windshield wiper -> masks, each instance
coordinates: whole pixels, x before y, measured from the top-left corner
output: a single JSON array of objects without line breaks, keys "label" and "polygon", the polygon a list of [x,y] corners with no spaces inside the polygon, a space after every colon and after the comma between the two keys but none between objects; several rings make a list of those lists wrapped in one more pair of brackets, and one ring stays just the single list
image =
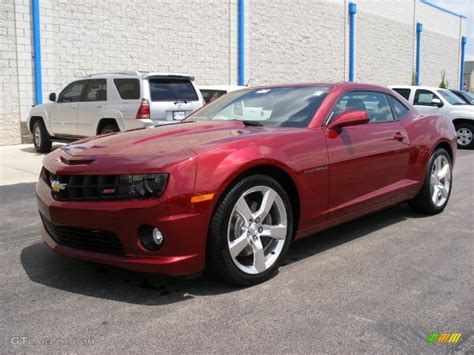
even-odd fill
[{"label": "windshield wiper", "polygon": [[241,122],[246,126],[262,127],[264,125],[261,122],[255,121],[242,120]]}]

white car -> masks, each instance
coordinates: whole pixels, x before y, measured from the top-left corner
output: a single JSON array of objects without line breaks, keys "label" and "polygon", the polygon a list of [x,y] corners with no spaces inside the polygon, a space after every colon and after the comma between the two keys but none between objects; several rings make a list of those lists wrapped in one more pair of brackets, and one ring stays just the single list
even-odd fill
[{"label": "white car", "polygon": [[219,85],[216,85],[212,86],[199,86],[199,90],[200,90],[206,104],[207,104],[226,94],[230,92],[239,90],[244,89],[247,87],[245,86],[233,86]]},{"label": "white car", "polygon": [[435,114],[447,116],[451,119],[456,129],[458,148],[474,148],[474,106],[466,104],[465,102],[449,90],[434,87],[416,86],[392,85],[391,88],[407,100],[420,112],[424,114]]},{"label": "white car", "polygon": [[55,92],[49,95],[50,103],[34,106],[31,110],[28,118],[27,127],[32,134],[35,147],[38,152],[50,152],[52,141],[72,141],[84,137],[145,127],[161,124],[178,122],[204,105],[203,97],[193,82],[194,78],[190,75],[182,74],[134,71],[132,72],[114,72],[90,75],[82,79],[73,82],[66,86],[56,98]]}]

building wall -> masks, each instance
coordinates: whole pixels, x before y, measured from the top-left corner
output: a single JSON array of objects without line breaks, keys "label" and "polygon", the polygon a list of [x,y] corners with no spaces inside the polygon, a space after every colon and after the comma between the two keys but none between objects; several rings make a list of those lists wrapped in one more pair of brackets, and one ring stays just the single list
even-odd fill
[{"label": "building wall", "polygon": [[[59,92],[67,83],[90,73],[114,70],[144,70],[186,72],[193,74],[198,84],[236,84],[238,69],[237,25],[238,0],[102,0],[40,0],[43,91],[45,101],[50,92]],[[293,0],[245,0],[245,78],[252,85],[287,82],[312,81],[343,81],[348,79],[348,0]],[[388,1],[354,0],[358,8],[356,19],[356,81],[383,84],[410,84],[413,75],[416,22],[423,22],[421,80],[424,85],[439,85],[442,70],[446,72],[446,77],[451,87],[458,87],[460,36],[465,33],[465,21],[415,0],[394,0]],[[2,0],[0,16],[0,85],[0,144],[20,143],[20,121],[26,121],[29,108],[35,103],[34,88],[31,11],[31,0]]]},{"label": "building wall", "polygon": [[0,87],[0,142],[4,144],[16,143],[20,140],[19,125],[20,118],[18,96],[18,84],[17,65],[15,35],[15,23],[14,0],[3,0],[0,3],[0,76],[1,80]]},{"label": "building wall", "polygon": [[285,0],[249,0],[249,22],[248,26],[250,62],[248,75],[252,85],[273,83],[311,81],[343,81],[345,76],[344,40],[345,32],[345,12],[344,1],[320,1],[314,2],[303,0],[295,0],[290,3]]},{"label": "building wall", "polygon": [[422,3],[417,3],[416,14],[416,20],[423,24],[421,59],[421,68],[420,77],[421,85],[432,86],[439,86],[442,79],[442,72],[446,72],[446,79],[452,88],[459,88],[460,69],[460,65],[452,65],[455,63],[460,63],[461,37],[465,32],[465,21],[459,17],[448,14],[426,5]]}]

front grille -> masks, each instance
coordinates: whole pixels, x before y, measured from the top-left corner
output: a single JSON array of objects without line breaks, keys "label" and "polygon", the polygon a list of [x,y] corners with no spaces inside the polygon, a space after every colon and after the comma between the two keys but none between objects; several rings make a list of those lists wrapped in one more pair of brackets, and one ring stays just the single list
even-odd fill
[{"label": "front grille", "polygon": [[[132,198],[137,198],[134,188],[129,176],[121,175],[57,175],[49,173],[49,184],[52,189],[52,195],[54,199],[59,200],[108,200]],[[52,185],[56,184],[57,189]]]},{"label": "front grille", "polygon": [[111,232],[96,230],[73,227],[59,226],[53,224],[41,215],[42,222],[45,228],[48,233],[56,243],[73,248],[87,251],[91,251],[112,254],[125,254],[125,251],[118,236]]}]

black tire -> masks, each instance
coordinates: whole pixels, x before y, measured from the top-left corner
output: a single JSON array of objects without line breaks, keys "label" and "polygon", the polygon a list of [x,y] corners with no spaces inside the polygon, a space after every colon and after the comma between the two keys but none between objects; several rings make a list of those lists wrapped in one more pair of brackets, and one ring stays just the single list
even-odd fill
[{"label": "black tire", "polygon": [[[210,223],[207,245],[207,255],[206,270],[207,274],[222,281],[241,286],[252,286],[267,280],[275,274],[290,245],[294,227],[292,210],[290,201],[286,192],[276,180],[266,175],[252,175],[241,179],[237,182],[226,192],[217,205]],[[262,186],[269,187],[279,194],[286,210],[287,222],[287,232],[283,247],[280,254],[272,265],[263,272],[256,274],[245,273],[234,264],[229,252],[227,230],[233,209],[239,198],[249,189],[258,186]]]},{"label": "black tire", "polygon": [[[415,197],[415,198],[409,201],[410,207],[417,212],[425,214],[432,215],[437,214],[443,211],[449,201],[450,195],[451,194],[453,178],[452,177],[452,162],[449,154],[446,150],[442,148],[438,148],[432,155],[429,160],[426,168],[424,181],[423,185],[421,189]],[[432,198],[431,185],[431,175],[435,161],[439,156],[444,156],[449,163],[450,178],[448,194],[446,200],[442,205],[438,206],[435,204]]]},{"label": "black tire", "polygon": [[101,128],[99,132],[99,135],[113,133],[118,132],[120,131],[117,125],[115,124],[107,124]]},{"label": "black tire", "polygon": [[49,135],[46,129],[43,120],[37,119],[34,123],[32,128],[33,140],[34,145],[37,152],[42,153],[47,153],[51,151],[52,143]]},{"label": "black tire", "polygon": [[455,128],[458,140],[457,141],[457,147],[461,149],[474,149],[474,125],[469,123],[463,122],[456,124]]}]

